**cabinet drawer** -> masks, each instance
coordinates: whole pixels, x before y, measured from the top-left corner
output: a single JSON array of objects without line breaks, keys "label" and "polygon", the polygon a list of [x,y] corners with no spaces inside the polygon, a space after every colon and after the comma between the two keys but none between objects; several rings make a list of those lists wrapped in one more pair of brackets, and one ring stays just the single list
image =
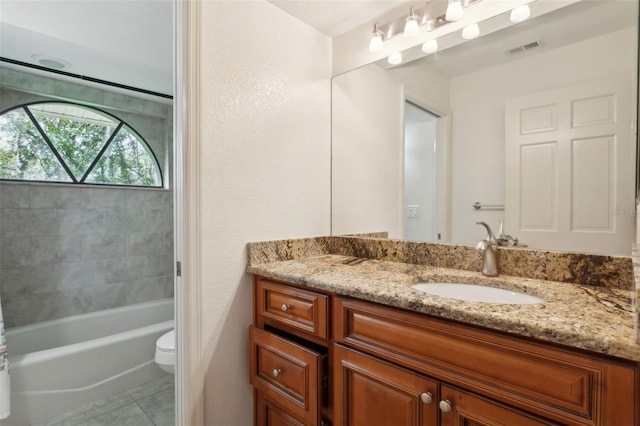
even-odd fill
[{"label": "cabinet drawer", "polygon": [[259,325],[265,323],[275,326],[284,325],[287,330],[293,332],[300,331],[321,339],[328,339],[328,296],[321,294],[277,283],[258,277],[255,284],[255,300],[256,318]]},{"label": "cabinet drawer", "polygon": [[[260,426],[307,426],[281,409],[276,405],[265,399],[260,392],[256,392],[255,398],[256,404],[256,410],[255,425]],[[320,426],[332,426],[328,420],[322,419]]]},{"label": "cabinet drawer", "polygon": [[250,380],[252,386],[269,400],[274,401],[285,411],[309,425],[320,425],[322,401],[321,385],[324,372],[323,364],[326,357],[308,348],[252,326],[249,329],[249,346]]},{"label": "cabinet drawer", "polygon": [[336,340],[397,363],[439,378],[473,391],[480,395],[488,396],[545,416],[575,424],[598,425],[602,415],[602,391],[608,385],[606,376],[607,366],[600,360],[503,336],[498,334],[364,302],[336,298],[334,335]]},{"label": "cabinet drawer", "polygon": [[258,426],[305,426],[305,425],[263,397],[261,393],[257,392],[255,397],[256,405],[256,417],[255,424]]}]

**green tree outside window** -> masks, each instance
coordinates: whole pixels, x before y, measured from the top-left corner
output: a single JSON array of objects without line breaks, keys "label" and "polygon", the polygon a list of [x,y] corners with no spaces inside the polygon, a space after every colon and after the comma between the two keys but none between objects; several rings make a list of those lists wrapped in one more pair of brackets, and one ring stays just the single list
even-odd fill
[{"label": "green tree outside window", "polygon": [[95,184],[162,187],[162,179],[158,163],[153,153],[141,136],[130,127],[112,116],[96,109],[69,103],[53,102],[43,102],[13,108],[0,114],[0,179]]}]

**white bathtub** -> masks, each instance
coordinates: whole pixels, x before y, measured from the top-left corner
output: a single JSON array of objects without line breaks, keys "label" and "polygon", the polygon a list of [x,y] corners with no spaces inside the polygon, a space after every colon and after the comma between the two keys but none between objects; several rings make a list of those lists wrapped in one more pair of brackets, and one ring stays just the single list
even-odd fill
[{"label": "white bathtub", "polygon": [[131,388],[166,374],[160,370],[154,362],[155,344],[158,337],[174,327],[173,318],[173,299],[164,299],[157,301],[149,302],[69,317],[7,330],[12,396],[12,415],[2,422],[2,426],[23,426],[64,413]]}]

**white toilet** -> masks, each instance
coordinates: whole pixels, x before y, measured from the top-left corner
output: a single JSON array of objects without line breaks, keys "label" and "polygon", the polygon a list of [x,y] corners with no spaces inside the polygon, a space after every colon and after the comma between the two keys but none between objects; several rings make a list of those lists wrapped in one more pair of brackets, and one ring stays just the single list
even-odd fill
[{"label": "white toilet", "polygon": [[175,343],[175,330],[171,330],[160,337],[156,342],[155,361],[160,368],[168,373],[175,374],[175,362],[176,358],[175,351],[176,344]]}]

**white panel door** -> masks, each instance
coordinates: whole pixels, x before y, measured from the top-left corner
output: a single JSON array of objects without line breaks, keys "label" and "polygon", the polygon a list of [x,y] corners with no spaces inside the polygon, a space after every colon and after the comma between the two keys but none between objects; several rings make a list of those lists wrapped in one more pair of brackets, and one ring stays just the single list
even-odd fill
[{"label": "white panel door", "polygon": [[610,80],[563,88],[524,96],[507,100],[505,108],[506,132],[505,151],[505,230],[533,248],[628,255],[635,240],[635,161],[636,155],[634,109],[630,82]]}]

